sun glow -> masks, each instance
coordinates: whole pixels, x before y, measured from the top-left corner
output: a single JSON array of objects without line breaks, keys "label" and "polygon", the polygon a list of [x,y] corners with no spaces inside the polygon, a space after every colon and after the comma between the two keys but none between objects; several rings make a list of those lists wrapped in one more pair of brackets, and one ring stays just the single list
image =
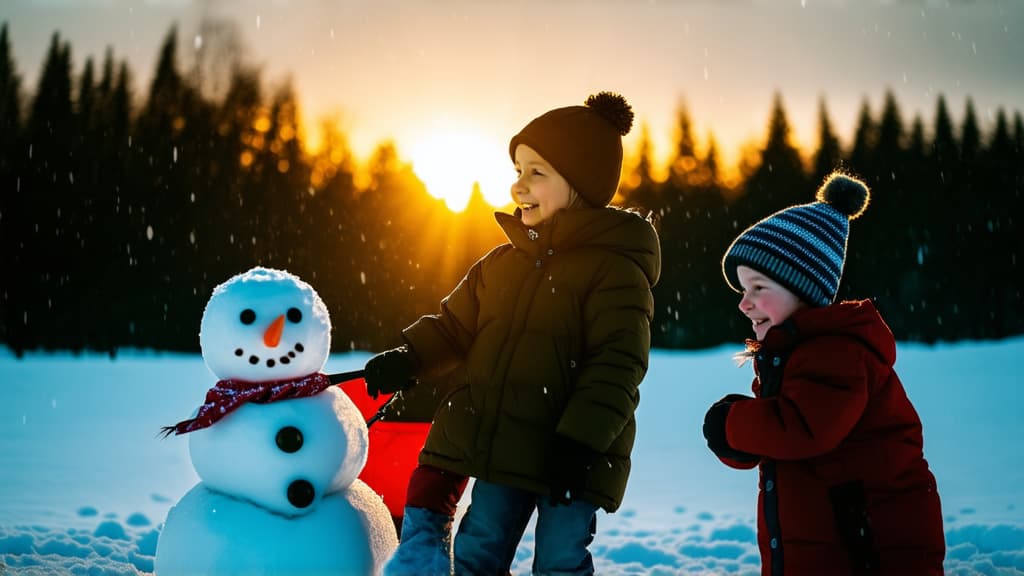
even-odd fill
[{"label": "sun glow", "polygon": [[510,203],[509,190],[515,176],[514,169],[505,146],[498,139],[485,136],[476,129],[446,121],[442,124],[409,138],[409,144],[404,147],[413,169],[431,195],[444,200],[448,208],[454,212],[460,212],[466,208],[473,190],[474,184],[478,184],[485,200],[494,207],[502,207]]}]

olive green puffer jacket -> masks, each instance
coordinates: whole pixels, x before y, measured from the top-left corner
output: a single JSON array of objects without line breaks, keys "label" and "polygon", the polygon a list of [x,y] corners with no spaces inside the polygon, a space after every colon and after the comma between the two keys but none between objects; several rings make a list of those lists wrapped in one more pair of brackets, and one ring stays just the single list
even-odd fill
[{"label": "olive green puffer jacket", "polygon": [[527,228],[516,215],[495,214],[510,242],[497,247],[473,265],[465,277],[441,303],[440,313],[422,317],[402,333],[426,373],[453,369],[450,392],[439,404],[419,462],[473,477],[542,494],[550,492],[545,462],[556,432],[592,448],[601,455],[589,471],[583,498],[613,513],[620,506],[630,471],[630,456],[636,429],[634,413],[639,401],[638,387],[648,367],[653,299],[651,289],[660,275],[660,245],[653,225],[635,213],[611,208],[561,210],[540,227]]}]

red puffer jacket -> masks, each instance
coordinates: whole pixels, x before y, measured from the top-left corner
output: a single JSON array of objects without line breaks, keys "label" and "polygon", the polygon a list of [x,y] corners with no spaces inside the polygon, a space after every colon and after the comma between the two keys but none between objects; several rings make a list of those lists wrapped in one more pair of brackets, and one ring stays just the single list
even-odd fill
[{"label": "red puffer jacket", "polygon": [[897,351],[893,335],[870,301],[858,301],[799,311],[781,326],[771,329],[755,354],[754,399],[734,402],[725,421],[728,445],[740,451],[763,456],[758,463],[724,462],[740,469],[760,465],[760,490],[758,502],[758,539],[765,575],[828,574],[942,574],[945,549],[940,502],[935,480],[923,455],[922,424],[893,368]]}]

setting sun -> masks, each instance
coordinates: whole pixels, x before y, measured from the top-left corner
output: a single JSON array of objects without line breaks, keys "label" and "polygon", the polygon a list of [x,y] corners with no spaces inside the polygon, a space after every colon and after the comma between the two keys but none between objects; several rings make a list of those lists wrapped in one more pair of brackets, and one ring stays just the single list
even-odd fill
[{"label": "setting sun", "polygon": [[515,174],[505,145],[497,139],[486,136],[475,129],[445,121],[441,125],[409,137],[409,143],[405,147],[414,172],[424,183],[428,192],[433,196],[444,200],[448,208],[454,212],[462,211],[467,206],[475,183],[479,184],[484,200],[496,207],[502,207],[509,203],[509,189]]}]

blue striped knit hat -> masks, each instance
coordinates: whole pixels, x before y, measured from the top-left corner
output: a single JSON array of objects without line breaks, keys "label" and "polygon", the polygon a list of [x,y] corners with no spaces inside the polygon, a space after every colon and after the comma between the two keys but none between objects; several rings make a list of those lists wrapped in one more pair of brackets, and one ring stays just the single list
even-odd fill
[{"label": "blue striped knit hat", "polygon": [[833,172],[818,190],[816,196],[817,202],[795,206],[777,212],[751,226],[737,237],[726,251],[722,265],[726,281],[733,290],[743,292],[736,271],[738,266],[744,265],[763,273],[790,290],[804,302],[813,306],[827,306],[835,300],[844,265],[850,220],[860,216],[868,205],[870,193],[864,182],[842,173]]}]

